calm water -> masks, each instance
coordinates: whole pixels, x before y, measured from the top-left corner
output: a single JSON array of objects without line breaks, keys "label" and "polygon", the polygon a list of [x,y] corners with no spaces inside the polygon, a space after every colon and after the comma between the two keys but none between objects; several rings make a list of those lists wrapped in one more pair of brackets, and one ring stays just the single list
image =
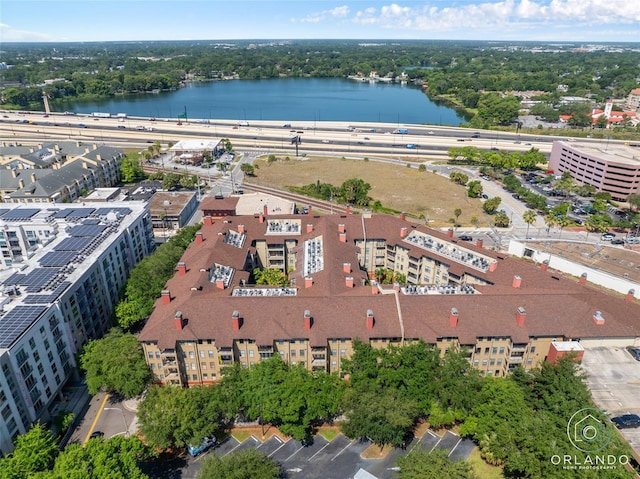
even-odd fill
[{"label": "calm water", "polygon": [[359,82],[343,79],[274,79],[270,80],[240,80],[196,83],[175,91],[131,96],[106,101],[57,104],[52,108],[59,111],[125,113],[131,116],[165,117],[176,118],[186,110],[188,118],[217,119],[303,121],[356,121],[398,123],[425,123],[457,126],[466,121],[455,110],[434,104],[418,87],[411,85]]}]

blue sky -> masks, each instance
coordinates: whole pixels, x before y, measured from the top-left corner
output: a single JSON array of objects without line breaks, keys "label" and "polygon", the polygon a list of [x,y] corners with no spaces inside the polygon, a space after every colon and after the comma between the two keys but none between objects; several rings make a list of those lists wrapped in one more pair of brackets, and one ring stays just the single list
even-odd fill
[{"label": "blue sky", "polygon": [[640,0],[406,0],[387,1],[367,0],[288,0],[272,1],[236,0],[0,0],[0,42],[129,41],[146,40],[315,39],[443,39],[599,42],[640,42]]}]

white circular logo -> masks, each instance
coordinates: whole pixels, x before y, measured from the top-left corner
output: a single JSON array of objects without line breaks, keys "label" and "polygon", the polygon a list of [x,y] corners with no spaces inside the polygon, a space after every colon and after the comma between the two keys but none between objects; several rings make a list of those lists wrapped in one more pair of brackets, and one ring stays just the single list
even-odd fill
[{"label": "white circular logo", "polygon": [[568,422],[567,429],[567,434],[570,441],[575,448],[581,451],[588,453],[599,451],[608,445],[612,439],[614,432],[612,424],[603,416],[600,410],[593,408],[584,408],[575,413]]}]

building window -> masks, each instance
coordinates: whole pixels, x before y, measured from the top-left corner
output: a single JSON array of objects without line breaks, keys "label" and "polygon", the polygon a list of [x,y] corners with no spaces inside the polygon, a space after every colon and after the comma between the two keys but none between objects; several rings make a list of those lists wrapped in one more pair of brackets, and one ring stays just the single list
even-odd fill
[{"label": "building window", "polygon": [[195,356],[193,351],[189,351],[189,358],[193,359]]},{"label": "building window", "polygon": [[331,364],[332,368],[336,368],[337,367],[337,363],[336,361],[332,361]]},{"label": "building window", "polygon": [[331,355],[334,356],[338,355],[337,354],[337,349],[332,349],[331,351]]},{"label": "building window", "polygon": [[497,347],[493,347],[492,350],[492,354],[497,354],[498,350],[498,348]]},{"label": "building window", "polygon": [[487,366],[487,359],[483,359],[482,361],[482,365],[485,366]]},{"label": "building window", "polygon": [[504,354],[505,350],[505,348],[504,347],[500,347],[499,353],[502,354]]},{"label": "building window", "polygon": [[346,349],[341,349],[340,351],[340,355],[341,357],[345,357],[346,355]]},{"label": "building window", "polygon": [[531,354],[532,353],[535,353],[536,349],[535,345],[534,347],[533,345],[530,349]]},{"label": "building window", "polygon": [[245,350],[240,350],[240,357],[245,357]]},{"label": "building window", "polygon": [[300,349],[299,351],[299,355],[300,357],[304,357],[305,355],[305,351],[304,349]]},{"label": "building window", "polygon": [[200,357],[203,358],[205,357],[205,352],[204,350],[200,350]]},{"label": "building window", "polygon": [[161,356],[159,351],[156,351],[155,354],[156,359],[160,359]]},{"label": "building window", "polygon": [[477,359],[475,359],[473,363],[474,367],[477,367],[479,364],[479,360]]},{"label": "building window", "polygon": [[195,363],[191,363],[191,368],[192,370],[196,370],[196,365]]},{"label": "building window", "polygon": [[252,350],[249,350],[249,357],[252,358],[254,357],[254,350],[250,349]]},{"label": "building window", "polygon": [[208,355],[210,358],[214,357],[214,351],[212,350],[208,350]]},{"label": "building window", "polygon": [[149,358],[152,359],[153,359],[154,355],[153,352],[149,352],[148,355]]},{"label": "building window", "polygon": [[197,374],[193,374],[192,376],[192,380],[196,381],[198,380],[198,376]]}]

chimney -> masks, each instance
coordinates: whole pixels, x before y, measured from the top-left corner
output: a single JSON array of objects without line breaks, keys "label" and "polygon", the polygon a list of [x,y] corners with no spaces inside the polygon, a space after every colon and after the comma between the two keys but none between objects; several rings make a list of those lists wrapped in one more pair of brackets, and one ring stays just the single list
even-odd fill
[{"label": "chimney", "polygon": [[494,272],[497,268],[497,261],[494,261],[489,264],[489,272]]},{"label": "chimney", "polygon": [[346,229],[345,228],[345,224],[342,224],[342,223],[338,225],[338,232],[341,233],[345,233]]},{"label": "chimney", "polygon": [[631,302],[633,301],[635,295],[635,291],[634,289],[630,289],[627,294],[626,297],[626,301]]},{"label": "chimney", "polygon": [[232,326],[234,331],[239,331],[241,327],[241,321],[238,310],[234,310],[232,316]]},{"label": "chimney", "polygon": [[217,279],[215,283],[216,287],[216,288],[221,289],[225,289],[225,287],[224,280],[220,279]]},{"label": "chimney", "polygon": [[310,330],[312,326],[313,320],[311,316],[311,314],[309,310],[305,310],[304,313],[304,326],[305,330]]},{"label": "chimney", "polygon": [[582,273],[579,279],[579,284],[582,285],[586,284],[587,278],[587,273]]},{"label": "chimney", "polygon": [[368,330],[372,330],[374,326],[375,320],[373,312],[371,309],[368,309],[367,312],[366,322],[366,326]]},{"label": "chimney", "polygon": [[451,228],[450,227],[447,231],[447,237],[449,238],[453,238],[454,230]]},{"label": "chimney", "polygon": [[406,221],[406,214],[405,212],[401,212],[400,215],[400,220],[405,221]]},{"label": "chimney", "polygon": [[513,288],[519,288],[521,287],[522,279],[519,275],[515,275],[513,278],[512,285]]},{"label": "chimney", "polygon": [[543,271],[547,271],[549,266],[549,260],[544,260],[541,264],[541,270]]},{"label": "chimney", "polygon": [[306,233],[310,233],[313,232],[313,224],[307,224],[306,227]]},{"label": "chimney", "polygon": [[517,308],[516,314],[516,318],[518,326],[524,326],[526,315],[526,310],[522,307],[521,306]]},{"label": "chimney", "polygon": [[341,233],[339,234],[339,238],[340,242],[346,243],[347,241],[347,236],[346,231],[345,233]]},{"label": "chimney", "polygon": [[184,262],[180,262],[177,264],[177,268],[179,275],[185,275],[187,271],[186,265]]},{"label": "chimney", "polygon": [[268,207],[265,203],[263,206],[263,214],[265,217],[268,216]]},{"label": "chimney", "polygon": [[166,305],[170,304],[171,300],[170,291],[168,290],[163,290],[161,293],[162,300],[162,304],[165,305]]},{"label": "chimney", "polygon": [[203,220],[205,226],[211,226],[212,224],[212,217],[209,215],[208,215],[204,217]]},{"label": "chimney", "polygon": [[90,151],[91,151],[89,147],[85,147],[85,153],[90,153]]},{"label": "chimney", "polygon": [[457,309],[454,307],[455,308],[451,308],[450,315],[450,326],[455,328],[457,325],[459,317],[459,313]]},{"label": "chimney", "polygon": [[345,286],[348,288],[353,288],[354,286],[354,279],[352,276],[349,276],[345,277]]},{"label": "chimney", "polygon": [[184,321],[182,313],[183,312],[177,311],[175,315],[175,324],[176,330],[181,331],[184,327]]},{"label": "chimney", "polygon": [[32,183],[35,183],[36,181],[36,174],[34,173],[32,173],[30,177]]},{"label": "chimney", "polygon": [[203,233],[201,232],[197,232],[195,236],[196,242],[198,244],[199,244],[203,243],[204,239],[203,238]]},{"label": "chimney", "polygon": [[351,263],[343,263],[343,272],[349,274],[347,273],[351,273]]},{"label": "chimney", "polygon": [[483,239],[479,238],[476,241],[476,247],[481,248],[483,248]]},{"label": "chimney", "polygon": [[239,233],[244,234],[246,232],[245,225],[243,224],[239,224],[237,228],[238,232]]},{"label": "chimney", "polygon": [[102,158],[100,154],[96,154],[96,158],[98,161],[102,161]]},{"label": "chimney", "polygon": [[596,325],[603,325],[605,322],[605,318],[602,316],[601,311],[596,311],[594,315],[593,316],[593,320]]},{"label": "chimney", "polygon": [[409,233],[409,229],[406,227],[402,227],[400,230],[400,236],[401,238],[405,238]]},{"label": "chimney", "polygon": [[259,223],[264,223],[264,218],[265,220],[264,214],[260,214],[259,219]]},{"label": "chimney", "polygon": [[11,171],[13,179],[14,177],[15,179],[18,175],[17,171],[14,167]]},{"label": "chimney", "polygon": [[312,287],[313,283],[313,278],[311,277],[305,277],[305,288],[309,288]]},{"label": "chimney", "polygon": [[24,188],[25,184],[23,179],[19,179],[18,186],[19,190],[20,189]]},{"label": "chimney", "polygon": [[312,207],[310,204],[308,207],[308,215],[312,215]]},{"label": "chimney", "polygon": [[379,294],[378,284],[376,281],[372,281],[371,285],[372,289],[372,295],[376,295]]},{"label": "chimney", "polygon": [[345,213],[346,215],[350,215],[351,214],[351,210],[350,206],[347,206],[345,209]]}]

